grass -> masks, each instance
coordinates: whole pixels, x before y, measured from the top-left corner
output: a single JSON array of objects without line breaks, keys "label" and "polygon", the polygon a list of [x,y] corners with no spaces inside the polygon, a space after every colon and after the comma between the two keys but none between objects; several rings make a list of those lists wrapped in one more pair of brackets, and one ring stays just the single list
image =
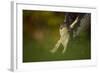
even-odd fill
[{"label": "grass", "polygon": [[[23,62],[34,62],[49,61],[53,61],[68,60],[80,60],[91,59],[91,50],[90,43],[90,39],[88,38],[86,33],[84,33],[78,37],[71,39],[70,40],[68,44],[67,50],[63,55],[61,52],[63,48],[63,47],[61,44],[57,52],[53,54],[51,53],[50,52],[50,51],[54,46],[56,42],[56,40],[59,38],[54,39],[50,37],[50,38],[45,38],[45,39],[42,43],[38,43],[36,40],[30,39],[29,38],[24,36],[23,47]],[[49,35],[45,36],[47,37],[47,36],[49,37]]]}]

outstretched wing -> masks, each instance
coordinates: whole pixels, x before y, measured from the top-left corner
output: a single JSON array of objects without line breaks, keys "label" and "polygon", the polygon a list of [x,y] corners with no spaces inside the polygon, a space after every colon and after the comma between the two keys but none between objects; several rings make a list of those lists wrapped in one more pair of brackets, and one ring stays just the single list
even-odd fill
[{"label": "outstretched wing", "polygon": [[90,28],[90,18],[91,20],[90,16],[92,16],[88,13],[86,13],[79,21],[79,25],[80,26],[76,27],[76,29],[73,34],[74,37],[78,36],[78,35],[87,30]]},{"label": "outstretched wing", "polygon": [[[68,29],[70,32],[71,36],[75,37],[80,35],[78,34],[80,34],[88,29],[89,29],[90,25],[90,21],[91,17],[90,19],[91,14],[87,13],[66,13],[65,17],[66,15],[66,17],[64,21],[67,23],[66,24],[66,25]],[[65,21],[65,20],[66,20],[67,21]]]}]

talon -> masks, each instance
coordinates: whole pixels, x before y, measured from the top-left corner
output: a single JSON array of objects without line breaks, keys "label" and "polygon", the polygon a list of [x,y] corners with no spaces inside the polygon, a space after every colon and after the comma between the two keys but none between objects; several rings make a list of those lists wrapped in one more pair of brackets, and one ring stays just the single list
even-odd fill
[{"label": "talon", "polygon": [[50,50],[51,53],[55,53],[57,51],[53,50]]},{"label": "talon", "polygon": [[63,54],[67,51],[62,51],[62,55]]},{"label": "talon", "polygon": [[65,49],[62,51],[63,55],[66,51],[66,49]]}]

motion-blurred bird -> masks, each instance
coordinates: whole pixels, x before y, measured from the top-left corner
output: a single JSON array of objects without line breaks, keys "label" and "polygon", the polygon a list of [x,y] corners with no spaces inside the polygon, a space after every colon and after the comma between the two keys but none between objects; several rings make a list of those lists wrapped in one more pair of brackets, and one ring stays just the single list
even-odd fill
[{"label": "motion-blurred bird", "polygon": [[60,30],[59,28],[60,32],[59,30],[60,34],[60,38],[54,47],[51,51],[53,53],[55,53],[58,49],[61,44],[62,44],[64,48],[63,47],[62,53],[66,53],[65,52],[67,48],[68,43],[70,36],[70,35],[69,31],[74,28],[74,27],[78,21],[79,20],[79,16],[78,15],[75,19],[70,25],[68,24],[66,16],[65,17],[64,23],[60,25]]}]

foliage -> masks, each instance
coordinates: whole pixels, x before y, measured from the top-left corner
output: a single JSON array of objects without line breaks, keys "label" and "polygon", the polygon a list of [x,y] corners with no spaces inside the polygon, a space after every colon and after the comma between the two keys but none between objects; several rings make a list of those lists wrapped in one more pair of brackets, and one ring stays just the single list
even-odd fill
[{"label": "foliage", "polygon": [[90,31],[88,30],[86,31],[81,33],[80,36],[73,38],[75,39],[70,39],[70,42],[69,42],[67,50],[65,54],[62,54],[61,51],[63,46],[61,45],[59,48],[58,52],[54,53],[55,54],[50,53],[51,48],[52,49],[59,38],[60,37],[59,32],[59,26],[62,22],[63,24],[64,16],[64,12],[60,12],[44,11],[37,11],[27,10],[23,10],[23,62],[32,62],[47,61],[64,60],[76,60],[85,59],[89,59],[91,58],[90,39],[90,33],[89,35]]}]

